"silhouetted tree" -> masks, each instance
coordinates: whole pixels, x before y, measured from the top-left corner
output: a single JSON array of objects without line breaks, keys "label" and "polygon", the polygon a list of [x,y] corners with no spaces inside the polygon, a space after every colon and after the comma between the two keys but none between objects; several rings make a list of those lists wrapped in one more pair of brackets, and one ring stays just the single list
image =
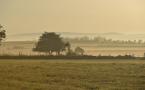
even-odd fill
[{"label": "silhouetted tree", "polygon": [[84,51],[85,53],[84,49],[80,48],[81,47],[76,47],[75,49],[75,53],[78,55],[84,55]]},{"label": "silhouetted tree", "polygon": [[0,25],[0,43],[1,45],[1,41],[5,38],[6,38],[6,31],[4,30],[2,25]]},{"label": "silhouetted tree", "polygon": [[32,50],[35,51],[49,53],[49,55],[52,55],[53,52],[56,52],[57,55],[61,54],[59,53],[65,50],[65,43],[63,42],[61,37],[59,37],[61,36],[53,32],[52,33],[46,32],[41,35],[43,36],[40,36],[38,43],[37,43],[35,48]]}]

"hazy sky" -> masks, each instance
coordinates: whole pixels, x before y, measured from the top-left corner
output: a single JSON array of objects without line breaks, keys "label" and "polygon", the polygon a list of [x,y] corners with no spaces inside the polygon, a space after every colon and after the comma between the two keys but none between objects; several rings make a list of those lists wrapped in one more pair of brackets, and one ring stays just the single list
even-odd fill
[{"label": "hazy sky", "polygon": [[78,32],[99,33],[111,32],[136,33],[145,33],[145,0],[0,0],[0,24],[4,25],[7,30],[9,34],[16,33],[27,33],[48,31],[67,32]]}]

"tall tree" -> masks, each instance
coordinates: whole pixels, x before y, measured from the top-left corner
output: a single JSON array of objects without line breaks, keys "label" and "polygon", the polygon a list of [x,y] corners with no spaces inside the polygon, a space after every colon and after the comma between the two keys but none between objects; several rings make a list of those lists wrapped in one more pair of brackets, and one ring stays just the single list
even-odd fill
[{"label": "tall tree", "polygon": [[60,35],[57,34],[53,32],[52,33],[48,32],[46,32],[41,35],[43,36],[40,36],[38,43],[37,43],[35,48],[32,50],[35,51],[49,53],[49,55],[52,55],[53,52],[56,52],[57,55],[59,55],[61,51],[62,52],[64,49],[65,51],[65,44],[60,36]]},{"label": "tall tree", "polygon": [[6,38],[6,32],[3,27],[4,26],[0,25],[0,43],[1,45],[1,41],[5,38]]}]

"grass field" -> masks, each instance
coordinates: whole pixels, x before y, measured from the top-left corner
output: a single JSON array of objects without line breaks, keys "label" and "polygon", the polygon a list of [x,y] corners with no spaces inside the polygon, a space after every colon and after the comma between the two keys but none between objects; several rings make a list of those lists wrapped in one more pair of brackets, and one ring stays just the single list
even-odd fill
[{"label": "grass field", "polygon": [[0,90],[145,90],[145,61],[137,60],[0,60]]}]

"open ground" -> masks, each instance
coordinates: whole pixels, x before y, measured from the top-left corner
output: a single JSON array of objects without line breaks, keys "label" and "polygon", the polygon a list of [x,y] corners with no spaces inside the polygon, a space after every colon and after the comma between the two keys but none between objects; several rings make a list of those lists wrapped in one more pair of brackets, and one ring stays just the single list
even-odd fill
[{"label": "open ground", "polygon": [[145,61],[141,60],[0,60],[0,89],[3,90],[145,90]]}]

